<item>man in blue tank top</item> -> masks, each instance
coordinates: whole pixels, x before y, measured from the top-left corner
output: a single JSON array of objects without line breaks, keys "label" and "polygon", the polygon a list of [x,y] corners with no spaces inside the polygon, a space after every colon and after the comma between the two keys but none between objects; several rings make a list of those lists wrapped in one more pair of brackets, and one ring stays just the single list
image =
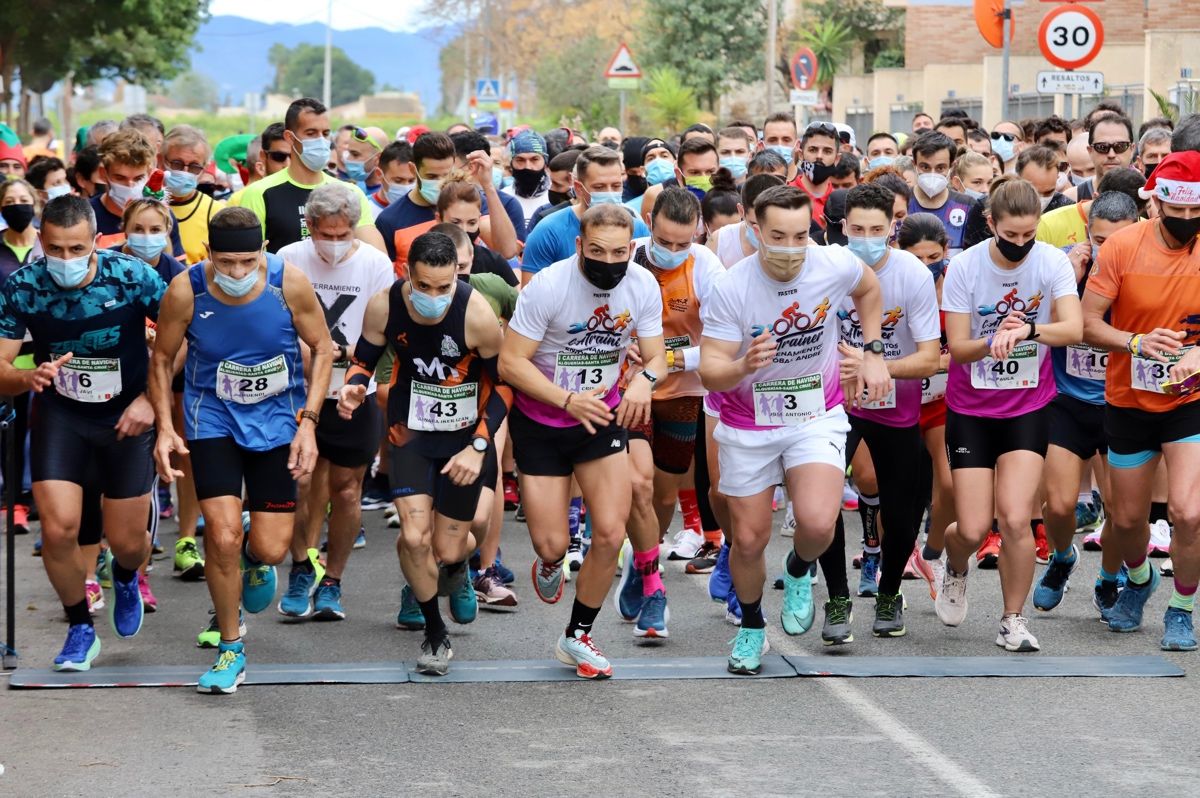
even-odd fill
[{"label": "man in blue tank top", "polygon": [[[206,521],[206,576],[221,636],[216,663],[198,682],[199,692],[233,693],[244,679],[245,661],[238,608],[239,598],[247,612],[258,613],[273,603],[276,582],[274,565],[284,560],[291,542],[297,495],[295,480],[312,472],[317,456],[315,430],[330,378],[333,344],[313,288],[304,274],[275,255],[265,253],[261,226],[251,210],[233,207],[218,212],[209,220],[208,260],[189,268],[187,279],[174,280],[164,298],[153,362],[151,392],[160,437],[155,453],[161,478],[169,483],[181,473],[171,467],[171,453],[191,454],[197,495]],[[188,343],[184,372],[185,444],[172,423],[170,382],[184,337]],[[312,349],[310,376],[306,383],[299,342]],[[242,522],[243,482],[249,521]]]}]

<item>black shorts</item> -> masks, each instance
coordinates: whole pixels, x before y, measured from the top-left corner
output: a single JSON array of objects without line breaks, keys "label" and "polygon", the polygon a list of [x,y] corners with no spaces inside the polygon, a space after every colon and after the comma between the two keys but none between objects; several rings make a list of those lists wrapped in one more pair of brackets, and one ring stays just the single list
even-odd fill
[{"label": "black shorts", "polygon": [[1161,452],[1162,444],[1177,442],[1200,434],[1200,402],[1190,402],[1165,412],[1152,412],[1109,405],[1105,406],[1104,426],[1111,454],[1119,455],[1137,455],[1141,453]]},{"label": "black shorts", "polygon": [[230,495],[242,499],[244,482],[248,509],[253,512],[269,512],[292,513],[296,510],[297,488],[288,468],[290,444],[261,452],[242,449],[232,438],[207,438],[188,441],[192,462],[195,487],[198,501]]},{"label": "black shorts", "polygon": [[348,421],[341,418],[337,411],[337,400],[327,399],[322,406],[315,434],[319,456],[340,467],[351,469],[359,468],[371,464],[378,452],[383,433],[382,424],[382,415],[374,394],[370,394]]},{"label": "black shorts", "polygon": [[1108,449],[1104,426],[1104,406],[1091,404],[1067,395],[1059,394],[1046,408],[1049,419],[1049,444],[1065,449],[1084,461],[1099,453],[1104,455]]},{"label": "black shorts", "polygon": [[651,407],[651,420],[646,424],[628,428],[629,440],[638,439],[646,440],[651,445],[655,468],[666,473],[681,475],[687,473],[693,462],[697,429],[697,420],[701,414],[701,397],[684,396],[661,400],[653,400]]},{"label": "black shorts", "polygon": [[960,414],[947,407],[946,446],[951,470],[970,468],[994,468],[1000,456],[1009,452],[1022,450],[1031,451],[1044,458],[1047,450],[1049,438],[1049,416],[1045,408],[1011,418],[989,418]]},{"label": "black shorts", "polygon": [[[389,449],[390,467],[388,475],[393,499],[424,495],[432,497],[434,510],[441,516],[468,523],[474,519],[480,496],[484,488],[494,489],[498,473],[497,456],[494,445],[490,445],[485,453],[479,478],[469,485],[456,485],[441,471],[449,460],[469,444],[473,436],[473,429],[465,433],[426,433],[403,446],[392,445]],[[433,446],[430,435],[447,435],[453,438],[438,441],[445,445]]]},{"label": "black shorts", "polygon": [[[102,494],[111,499],[127,499],[147,495],[153,488],[156,471],[153,453],[156,437],[153,428],[140,435],[118,440],[115,427],[120,415],[110,419],[96,419],[82,416],[58,405],[55,401],[39,397],[33,401],[30,424],[31,470],[32,482],[59,480],[85,486],[94,483]],[[89,465],[94,461],[95,472],[89,472]],[[98,481],[89,480],[89,476],[98,477]]]},{"label": "black shorts", "polygon": [[576,465],[627,451],[628,444],[627,430],[613,422],[606,427],[597,428],[596,434],[589,434],[582,425],[561,428],[549,426],[536,422],[514,407],[509,416],[509,427],[518,471],[525,476],[571,476]]}]

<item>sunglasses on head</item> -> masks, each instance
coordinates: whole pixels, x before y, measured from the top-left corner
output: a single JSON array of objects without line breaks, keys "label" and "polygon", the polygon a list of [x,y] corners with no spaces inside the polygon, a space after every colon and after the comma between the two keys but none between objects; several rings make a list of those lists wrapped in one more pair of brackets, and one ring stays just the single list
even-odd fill
[{"label": "sunglasses on head", "polygon": [[368,144],[377,151],[381,151],[380,146],[368,134],[365,130],[359,127],[355,127],[351,132],[352,139],[359,142]]},{"label": "sunglasses on head", "polygon": [[[809,124],[805,131],[806,134],[815,133],[821,133],[836,139],[841,140],[843,134],[839,133],[838,129],[828,122],[817,121]],[[849,140],[847,135],[845,142]]]},{"label": "sunglasses on head", "polygon": [[1016,135],[1014,134],[998,132],[992,132],[990,135],[991,139],[997,141],[1002,139],[1008,142],[1012,142],[1016,140]]},{"label": "sunglasses on head", "polygon": [[1118,154],[1124,154],[1133,144],[1129,141],[1123,141],[1121,142],[1095,142],[1090,145],[1093,150],[1103,155],[1107,155],[1111,152]]}]

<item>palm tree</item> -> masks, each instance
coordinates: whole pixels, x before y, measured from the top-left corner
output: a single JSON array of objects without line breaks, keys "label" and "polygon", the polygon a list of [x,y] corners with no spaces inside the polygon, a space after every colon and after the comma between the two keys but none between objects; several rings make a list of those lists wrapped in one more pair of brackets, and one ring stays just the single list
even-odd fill
[{"label": "palm tree", "polygon": [[831,88],[836,74],[850,56],[853,43],[853,33],[849,27],[838,21],[832,20],[820,20],[801,32],[801,42],[813,50],[818,62],[818,85],[824,88]]},{"label": "palm tree", "polygon": [[699,114],[696,95],[693,89],[684,84],[678,71],[671,67],[659,67],[650,71],[647,81],[649,91],[643,96],[651,109],[651,115],[656,122],[672,134],[695,122]]}]

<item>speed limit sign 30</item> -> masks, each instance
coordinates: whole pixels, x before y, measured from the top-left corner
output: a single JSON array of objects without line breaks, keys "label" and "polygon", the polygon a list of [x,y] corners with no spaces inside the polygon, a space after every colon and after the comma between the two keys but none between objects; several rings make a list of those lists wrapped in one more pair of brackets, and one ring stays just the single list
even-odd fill
[{"label": "speed limit sign 30", "polygon": [[1076,3],[1071,3],[1053,8],[1043,19],[1039,28],[1039,46],[1044,57],[1051,63],[1064,69],[1071,70],[1079,68],[1089,63],[1098,55],[1104,40],[1103,25],[1098,15],[1089,7]]}]

